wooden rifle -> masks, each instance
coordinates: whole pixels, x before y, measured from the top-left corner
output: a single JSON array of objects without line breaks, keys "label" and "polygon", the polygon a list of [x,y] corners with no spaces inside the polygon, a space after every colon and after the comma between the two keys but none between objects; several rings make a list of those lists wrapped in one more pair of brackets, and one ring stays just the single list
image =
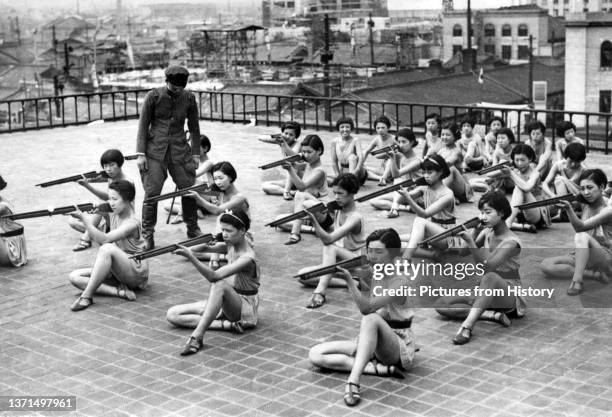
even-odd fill
[{"label": "wooden rifle", "polygon": [[337,272],[339,267],[346,269],[349,269],[365,265],[368,261],[366,255],[362,255],[357,257],[346,260],[336,263],[332,265],[322,267],[311,271],[296,275],[293,277],[303,280],[305,280],[321,276],[332,273]]},{"label": "wooden rifle", "polygon": [[169,245],[159,248],[146,251],[131,255],[130,258],[137,260],[142,260],[173,252],[175,250],[179,248],[179,245],[187,247],[203,244],[210,243],[214,241],[219,241],[219,235],[215,236],[209,233],[174,244]]},{"label": "wooden rifle", "polygon": [[304,209],[297,212],[281,218],[267,224],[265,226],[277,227],[282,224],[287,223],[291,221],[307,217],[307,212],[314,213],[326,211],[330,212],[335,211],[340,209],[340,207],[335,200],[326,204],[322,203],[322,202],[308,208],[309,209]]},{"label": "wooden rifle", "polygon": [[303,161],[304,159],[302,154],[295,154],[279,160],[260,166],[259,165],[259,169],[265,170],[280,166],[286,163],[290,163],[299,162]]},{"label": "wooden rifle", "polygon": [[108,176],[104,170],[99,172],[95,171],[91,171],[85,173],[71,176],[62,178],[55,180],[42,183],[36,185],[44,188],[45,187],[66,183],[73,182],[83,179],[92,180],[97,180],[108,179]]},{"label": "wooden rifle", "polygon": [[535,208],[548,206],[553,205],[561,201],[566,201],[570,202],[578,200],[578,197],[572,194],[568,194],[559,196],[530,203],[528,203],[516,206],[520,210],[525,210]]},{"label": "wooden rifle", "polygon": [[171,198],[185,195],[192,191],[196,191],[205,195],[217,195],[221,192],[215,185],[211,186],[205,183],[199,184],[189,187],[177,190],[173,192],[168,193],[153,197],[148,198],[143,201],[144,204],[156,203],[159,201]]},{"label": "wooden rifle", "polygon": [[392,144],[376,150],[370,152],[370,155],[375,156],[383,154],[390,152],[397,152],[399,149],[399,145],[395,144]]},{"label": "wooden rifle", "polygon": [[415,180],[411,179],[404,180],[395,184],[388,186],[376,191],[354,198],[358,202],[363,202],[377,197],[391,192],[396,191],[403,187],[410,187],[422,185],[427,185],[423,177],[420,177]]},{"label": "wooden rifle", "polygon": [[270,135],[260,135],[258,136],[258,140],[265,143],[274,144],[278,144],[282,136],[281,134],[272,134]]},{"label": "wooden rifle", "polygon": [[478,217],[474,217],[459,225],[455,226],[440,233],[430,237],[418,243],[419,246],[428,246],[435,242],[437,242],[448,237],[453,236],[457,234],[462,231],[464,227],[467,229],[475,227],[479,225],[481,221]]},{"label": "wooden rifle", "polygon": [[2,218],[7,218],[13,220],[17,220],[41,217],[58,215],[67,214],[76,211],[77,209],[84,212],[92,212],[97,210],[101,212],[110,212],[110,207],[107,202],[99,205],[89,203],[79,204],[51,209],[33,211],[13,214],[2,216]]},{"label": "wooden rifle", "polygon": [[126,155],[124,156],[124,160],[135,160],[137,159],[139,155],[135,154],[131,154],[133,155]]},{"label": "wooden rifle", "polygon": [[498,164],[485,168],[482,169],[476,172],[477,175],[481,175],[499,170],[505,167],[511,167],[512,163],[509,161],[505,161]]}]

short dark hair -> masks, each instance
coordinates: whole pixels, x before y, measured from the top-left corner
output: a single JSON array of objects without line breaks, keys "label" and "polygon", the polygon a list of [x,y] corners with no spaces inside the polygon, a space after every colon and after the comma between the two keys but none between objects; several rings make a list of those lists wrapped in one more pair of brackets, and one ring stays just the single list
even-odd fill
[{"label": "short dark hair", "polygon": [[498,135],[503,134],[507,136],[510,142],[510,143],[514,143],[516,141],[515,136],[513,132],[510,128],[504,127],[503,127],[498,131],[496,133],[496,139]]},{"label": "short dark hair", "polygon": [[401,240],[396,230],[392,228],[384,228],[382,229],[378,229],[369,234],[366,239],[366,248],[368,248],[370,243],[374,241],[378,241],[382,242],[385,246],[385,248],[389,249],[395,258],[396,257],[400,256],[402,251],[401,244]]},{"label": "short dark hair", "polygon": [[121,197],[124,201],[133,202],[135,198],[135,189],[134,185],[130,181],[124,180],[116,180],[108,185],[109,190],[115,190]]},{"label": "short dark hair", "polygon": [[231,163],[227,161],[220,161],[222,162],[215,163],[211,168],[210,172],[214,173],[215,172],[219,171],[230,177],[232,184],[237,178],[237,173],[235,169]]},{"label": "short dark hair", "polygon": [[353,119],[349,117],[344,116],[337,120],[336,125],[336,130],[338,130],[341,124],[349,124],[352,130],[353,128],[354,130],[355,126]]},{"label": "short dark hair", "polygon": [[447,178],[450,174],[450,169],[445,161],[439,154],[434,154],[429,156],[420,164],[420,168],[424,170],[432,170],[436,171],[441,172],[441,179]]},{"label": "short dark hair", "polygon": [[604,187],[607,183],[607,177],[605,173],[599,168],[593,169],[587,169],[580,175],[578,183],[579,183],[583,180],[587,179],[592,181],[599,187]]},{"label": "short dark hair", "polygon": [[234,208],[227,211],[219,216],[219,221],[223,223],[229,224],[238,229],[243,229],[248,232],[251,222],[249,217],[242,209],[238,208]]},{"label": "short dark hair", "polygon": [[527,157],[531,162],[535,161],[536,157],[535,151],[534,151],[532,147],[527,144],[523,143],[519,143],[514,146],[514,147],[511,152],[511,159],[513,163],[515,155],[519,155],[519,154],[527,156]]},{"label": "short dark hair", "polygon": [[579,143],[571,143],[564,149],[563,156],[570,159],[574,161],[578,161],[580,162],[586,160],[586,150],[585,146]]},{"label": "short dark hair", "polygon": [[438,125],[439,127],[441,124],[441,118],[439,114],[435,113],[431,113],[425,116],[425,122],[430,119],[434,119]]},{"label": "short dark hair", "polygon": [[495,191],[490,191],[483,194],[478,203],[478,209],[482,210],[483,206],[486,204],[498,212],[502,213],[502,219],[505,220],[511,215],[512,209],[510,203],[506,197],[504,192],[500,190],[493,190]]},{"label": "short dark hair", "polygon": [[448,122],[443,124],[440,130],[440,131],[445,130],[449,130],[453,136],[455,141],[461,139],[461,131],[459,127],[456,123],[452,122]]},{"label": "short dark hair", "polygon": [[562,137],[564,136],[566,131],[573,129],[575,133],[576,129],[576,126],[570,121],[562,121],[556,128],[556,130],[557,136]]},{"label": "short dark hair", "polygon": [[306,136],[302,142],[302,147],[307,146],[311,147],[312,148],[316,151],[320,151],[321,156],[322,155],[324,151],[324,147],[323,143],[321,139],[318,135],[314,134],[310,134]]},{"label": "short dark hair", "polygon": [[209,139],[206,135],[202,134],[200,136],[200,147],[201,149],[205,149],[206,152],[209,152],[211,149],[211,143]]},{"label": "short dark hair", "polygon": [[285,129],[291,129],[294,131],[296,139],[300,136],[301,132],[301,125],[297,122],[293,121],[290,121],[286,122],[282,122],[280,128],[281,132],[284,132]]},{"label": "short dark hair", "polygon": [[6,189],[7,184],[4,179],[3,179],[1,175],[0,178],[0,191],[4,189],[5,187]]},{"label": "short dark hair", "polygon": [[378,123],[383,123],[389,128],[391,127],[391,123],[390,119],[386,116],[384,115],[382,115],[375,119],[374,124],[374,126],[375,128]]},{"label": "short dark hair", "polygon": [[345,190],[350,194],[355,194],[359,191],[360,185],[359,181],[355,175],[351,173],[341,173],[332,181],[331,186],[337,186]]},{"label": "short dark hair", "polygon": [[491,128],[490,127],[493,121],[499,121],[501,124],[503,129],[506,125],[506,124],[502,117],[498,116],[493,116],[492,118],[488,120],[487,125],[487,127]]},{"label": "short dark hair", "polygon": [[527,134],[531,134],[532,131],[536,130],[540,130],[544,136],[546,130],[546,126],[540,121],[535,121],[528,124],[527,124],[526,128]]},{"label": "short dark hair", "polygon": [[472,127],[470,128],[474,128],[476,121],[472,116],[465,116],[461,121],[459,126],[462,127],[463,127],[464,124],[468,124]]},{"label": "short dark hair", "polygon": [[107,149],[101,156],[100,161],[100,165],[103,166],[110,163],[115,162],[121,168],[124,163],[124,157],[122,153],[117,149]]},{"label": "short dark hair", "polygon": [[418,143],[417,139],[413,131],[409,128],[404,127],[397,130],[396,139],[400,137],[406,138],[407,139],[415,145]]}]

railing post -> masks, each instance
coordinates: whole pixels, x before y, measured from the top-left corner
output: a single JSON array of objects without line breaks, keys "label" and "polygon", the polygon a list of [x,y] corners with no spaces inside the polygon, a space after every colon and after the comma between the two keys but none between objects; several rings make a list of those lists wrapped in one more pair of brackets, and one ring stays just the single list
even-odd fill
[{"label": "railing post", "polygon": [[127,98],[127,93],[125,92],[123,92],[124,110],[124,119],[127,120],[127,115],[128,117],[127,110],[128,103]]},{"label": "railing post", "polygon": [[87,100],[88,121],[92,122],[91,121],[91,110],[90,95],[88,95],[86,96]]},{"label": "railing post", "polygon": [[282,109],[281,104],[281,100],[279,96],[277,96],[277,100],[278,114],[278,121],[279,127],[282,121],[282,114],[281,116]]},{"label": "railing post", "polygon": [[111,95],[112,104],[112,108],[113,120],[116,120],[116,116],[115,99],[115,92],[112,92]]},{"label": "railing post", "polygon": [[[371,136],[372,133],[372,122],[373,124],[372,117],[372,103],[370,102],[368,102],[368,121],[369,125],[368,132]],[[384,109],[384,103],[383,105],[383,111]]]},{"label": "railing post", "polygon": [[101,94],[97,97],[99,97],[99,109],[100,119],[103,120],[104,120],[103,111],[103,94]]},{"label": "railing post", "polygon": [[235,118],[235,94],[233,93],[232,92],[230,96],[231,98],[232,116],[232,123],[234,123],[234,125],[236,121]]},{"label": "railing post", "polygon": [[317,99],[315,99],[315,130],[319,130],[319,113],[318,115],[319,100]]},{"label": "railing post", "polygon": [[36,122],[36,128],[39,128],[39,112],[38,99],[35,99],[34,102],[35,106]]},{"label": "railing post", "polygon": [[605,142],[605,154],[607,155],[609,152],[609,145],[610,125],[610,115],[606,115],[605,132],[604,136]]},{"label": "railing post", "polygon": [[61,99],[61,103],[62,121],[62,126],[66,126],[65,117],[65,99],[62,95]]},{"label": "railing post", "polygon": [[22,126],[22,130],[23,128],[25,131],[26,125],[26,113],[25,102],[23,99],[21,102]]},{"label": "railing post", "polygon": [[74,96],[74,101],[75,119],[75,123],[78,123],[78,96]]},{"label": "railing post", "polygon": [[269,96],[266,95],[265,98],[266,119],[266,126],[270,126],[269,115]]}]

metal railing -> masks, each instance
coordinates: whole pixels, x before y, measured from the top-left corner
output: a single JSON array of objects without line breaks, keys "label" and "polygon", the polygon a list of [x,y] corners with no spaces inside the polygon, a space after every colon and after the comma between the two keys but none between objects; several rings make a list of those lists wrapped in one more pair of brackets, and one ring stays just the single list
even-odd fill
[{"label": "metal railing", "polygon": [[[300,123],[306,128],[316,130],[335,130],[335,121],[342,116],[351,117],[356,124],[356,132],[374,133],[374,119],[383,114],[390,118],[393,125],[410,127],[417,133],[423,133],[427,115],[437,113],[443,121],[459,122],[468,115],[483,126],[493,115],[501,116],[520,140],[525,137],[524,128],[527,122],[540,119],[548,127],[546,136],[555,137],[556,128],[562,120],[573,121],[578,127],[577,136],[582,137],[588,150],[609,153],[612,134],[612,114],[553,110],[537,110],[513,106],[503,107],[489,107],[427,103],[372,101],[349,98],[330,98],[311,96],[295,96],[208,91],[195,92],[199,106],[200,118],[204,120],[237,123],[248,123],[254,120],[258,125],[274,126],[286,121],[293,120]],[[89,123],[101,119],[108,121],[138,118],[143,99],[149,90],[143,89],[68,95],[62,96],[0,101],[0,133]]]}]

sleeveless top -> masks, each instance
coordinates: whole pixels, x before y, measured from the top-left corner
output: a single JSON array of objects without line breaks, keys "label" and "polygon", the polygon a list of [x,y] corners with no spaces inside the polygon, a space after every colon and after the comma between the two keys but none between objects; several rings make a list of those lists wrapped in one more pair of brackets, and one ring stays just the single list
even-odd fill
[{"label": "sleeveless top", "polygon": [[247,270],[239,271],[233,275],[233,286],[237,293],[241,295],[256,295],[260,286],[260,270],[259,265],[256,259],[255,253],[251,245],[247,241],[247,248],[246,252],[239,255],[236,252],[234,246],[229,246],[227,254],[228,264],[232,263],[243,257],[247,258],[251,260],[251,267]]},{"label": "sleeveless top", "polygon": [[496,147],[494,153],[497,157],[497,163],[500,163],[506,161],[512,161],[511,156],[512,148],[514,147],[510,146],[509,148],[510,148],[508,152],[504,152],[501,147]]},{"label": "sleeveless top", "polygon": [[[498,272],[504,279],[520,279],[519,272],[519,253],[506,259],[498,266],[494,272]],[[492,229],[488,229],[485,236],[484,243],[484,248],[488,249],[490,253],[493,253],[496,248],[508,242],[515,243],[521,249],[521,243],[518,237],[512,235],[501,241],[496,246],[492,246],[491,241],[494,235]]]},{"label": "sleeveless top", "polygon": [[141,224],[134,212],[131,217],[122,222],[120,218],[116,214],[111,212],[109,215],[110,221],[110,231],[115,230],[124,222],[129,222],[137,224],[137,228],[129,235],[121,238],[113,243],[128,254],[132,255],[143,251],[145,244],[141,234]]},{"label": "sleeveless top", "polygon": [[437,153],[440,148],[444,146],[439,136],[436,136],[437,140],[436,142],[433,142],[433,137],[431,133],[427,131],[425,136],[427,147],[427,152],[424,156],[432,155],[433,154]]},{"label": "sleeveless top", "polygon": [[[544,140],[540,146],[536,147],[531,139],[528,139],[525,143],[533,148],[536,156],[536,166],[539,162],[541,157],[544,153],[546,149],[547,144],[551,142],[549,138],[544,138]],[[551,169],[552,165],[552,155],[545,164],[542,172],[542,176],[545,177]]]},{"label": "sleeveless top", "polygon": [[[408,165],[412,164],[415,161],[420,161],[420,159],[415,155],[409,158],[407,158],[404,154],[400,153],[399,156],[400,159],[399,164],[399,168],[400,170]],[[395,179],[397,180],[406,180],[411,179],[415,180],[423,175],[420,168],[413,171],[405,174],[400,178]]]},{"label": "sleeveless top", "polygon": [[[246,199],[235,208],[238,208],[245,212],[245,213],[251,220],[250,211],[250,206],[248,202],[248,199]],[[228,198],[226,194],[222,192],[219,194],[218,201],[218,205],[220,205],[226,203],[231,200],[231,197]],[[234,196],[236,195],[235,193]]]},{"label": "sleeveless top", "polygon": [[311,194],[316,198],[327,197],[329,192],[328,190],[327,179],[324,169],[320,166],[313,169],[310,164],[307,164],[305,168],[304,173],[302,179],[305,180],[312,176],[317,171],[322,171],[324,175],[322,177],[320,185],[315,184],[307,188],[305,191]]},{"label": "sleeveless top", "polygon": [[[449,167],[453,166],[461,173],[463,173],[462,163],[463,161],[463,155],[457,144],[452,147],[442,146],[436,153],[444,159],[448,163]],[[458,156],[452,165],[449,162],[456,153]]]},{"label": "sleeveless top", "polygon": [[336,230],[346,223],[349,218],[354,217],[359,218],[360,230],[358,233],[350,233],[340,239],[334,243],[335,245],[346,249],[353,252],[360,250],[365,247],[366,236],[365,235],[362,215],[356,211],[349,213],[346,217],[341,211],[337,211],[335,217],[334,215],[333,229]]},{"label": "sleeveless top", "polygon": [[[608,223],[599,225],[594,228],[587,231],[586,232],[591,236],[602,246],[610,251],[612,250],[612,220],[608,220]],[[606,207],[605,203],[600,211],[596,212],[587,204],[582,204],[583,209],[581,219],[584,221],[598,214],[602,210]]]},{"label": "sleeveless top", "polygon": [[440,211],[430,218],[432,222],[437,223],[446,228],[450,225],[454,225],[456,220],[454,213],[455,205],[455,200],[453,192],[450,188],[443,186],[436,192],[426,185],[423,195],[424,207],[426,209],[437,201],[448,195],[452,197],[450,207],[445,207]]},{"label": "sleeveless top", "polygon": [[[336,153],[340,167],[340,172],[344,172],[349,166],[348,159],[352,154],[356,154],[356,144],[357,138],[351,136],[351,138],[349,141],[345,141],[341,138],[337,138],[335,145]],[[346,145],[343,147],[340,145]]]},{"label": "sleeveless top", "polygon": [[[406,296],[403,303],[391,303],[383,306],[376,311],[386,322],[392,321],[401,322],[412,320],[414,313],[414,309],[410,305],[410,301],[411,297]],[[392,277],[389,282],[390,284],[396,281],[400,281],[400,285],[410,286],[410,283],[407,277]]]}]

